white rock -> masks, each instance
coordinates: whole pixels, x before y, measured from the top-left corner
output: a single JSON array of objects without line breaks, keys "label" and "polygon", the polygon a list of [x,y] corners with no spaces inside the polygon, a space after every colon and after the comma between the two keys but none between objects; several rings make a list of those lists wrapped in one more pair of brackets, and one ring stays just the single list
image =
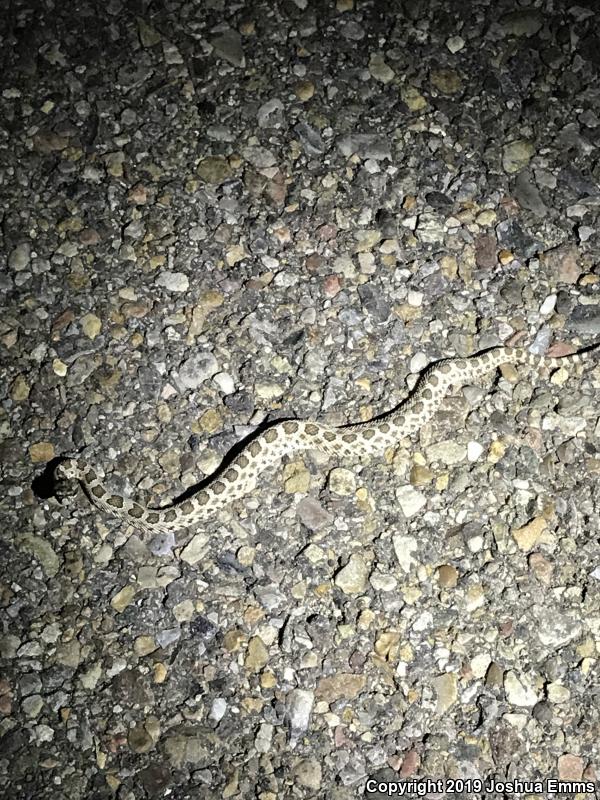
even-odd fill
[{"label": "white rock", "polygon": [[529,707],[533,706],[537,703],[538,699],[537,693],[532,686],[522,679],[520,679],[514,671],[508,671],[504,678],[504,687],[508,701],[514,705],[524,707]]},{"label": "white rock", "polygon": [[216,697],[213,701],[209,715],[210,719],[215,722],[219,722],[223,717],[227,708],[227,703],[225,699],[220,697]]},{"label": "white rock", "polygon": [[338,467],[331,470],[328,477],[328,485],[331,492],[340,496],[349,496],[354,494],[356,490],[356,475],[351,471],[342,467]]},{"label": "white rock", "polygon": [[39,724],[34,729],[34,739],[39,742],[48,742],[53,740],[55,732],[50,726],[43,724]]},{"label": "white rock", "polygon": [[349,557],[348,563],[335,575],[335,584],[347,595],[358,594],[364,591],[366,587],[369,573],[369,567],[363,558],[358,554],[354,554]]},{"label": "white rock", "polygon": [[545,299],[539,309],[540,313],[544,315],[550,314],[554,310],[557,300],[557,294],[549,294]]},{"label": "white rock", "polygon": [[451,53],[455,53],[459,51],[464,47],[465,43],[464,39],[457,35],[448,38],[445,43],[447,48]]},{"label": "white rock", "polygon": [[467,543],[470,552],[475,553],[479,552],[483,549],[484,543],[484,537],[481,535],[477,535],[470,538]]},{"label": "white rock", "polygon": [[203,382],[217,373],[218,369],[218,363],[214,355],[209,351],[199,351],[184,361],[180,367],[178,375],[178,384],[183,390],[188,389],[197,389]]},{"label": "white rock", "polygon": [[413,565],[418,564],[417,560],[413,558],[412,554],[418,550],[418,543],[415,537],[401,534],[396,534],[392,539],[394,550],[399,563],[404,572],[408,573]]},{"label": "white rock", "polygon": [[375,590],[379,592],[380,591],[386,592],[393,591],[396,589],[398,581],[393,575],[387,574],[380,572],[375,572],[370,576],[369,581]]},{"label": "white rock", "polygon": [[286,716],[290,731],[290,746],[294,747],[298,739],[308,730],[310,718],[314,702],[314,694],[311,690],[295,689],[288,695],[287,702]]},{"label": "white rock", "polygon": [[274,382],[265,382],[255,384],[255,393],[257,397],[266,400],[273,400],[278,398],[285,393],[285,388],[279,384]]},{"label": "white rock", "polygon": [[471,462],[477,461],[483,452],[484,448],[479,442],[474,441],[470,441],[467,445],[467,459]]},{"label": "white rock", "polygon": [[409,290],[407,297],[408,304],[412,307],[419,307],[422,305],[424,294],[423,293],[415,290]]},{"label": "white rock", "polygon": [[433,616],[431,612],[427,611],[423,611],[423,612],[419,614],[413,622],[411,626],[412,631],[421,632],[428,629],[432,626],[433,622]]},{"label": "white rock", "polygon": [[233,377],[229,373],[223,372],[219,372],[213,376],[212,380],[225,395],[232,394],[235,390],[235,385]]},{"label": "white rock", "polygon": [[485,676],[492,659],[488,653],[482,653],[471,658],[470,664],[471,670],[476,678],[482,678]]},{"label": "white rock", "polygon": [[184,292],[188,290],[189,286],[189,278],[183,273],[166,270],[159,273],[156,279],[157,285],[162,286],[169,291],[178,292]]},{"label": "white rock", "polygon": [[260,727],[255,739],[255,747],[258,753],[267,753],[271,748],[274,726],[268,723],[263,723]]},{"label": "white rock", "polygon": [[405,517],[409,518],[417,514],[427,504],[427,497],[409,484],[397,488],[395,494],[402,511]]},{"label": "white rock", "polygon": [[429,361],[428,356],[422,351],[417,353],[411,358],[410,365],[410,371],[413,373],[419,373],[428,365]]}]

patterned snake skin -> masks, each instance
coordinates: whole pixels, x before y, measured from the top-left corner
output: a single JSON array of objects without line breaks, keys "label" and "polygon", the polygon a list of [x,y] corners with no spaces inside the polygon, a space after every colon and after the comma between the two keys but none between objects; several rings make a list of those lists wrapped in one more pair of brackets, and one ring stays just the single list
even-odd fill
[{"label": "patterned snake skin", "polygon": [[280,422],[270,427],[249,443],[235,460],[208,485],[189,498],[163,508],[146,508],[136,502],[107,490],[92,467],[79,460],[67,459],[56,467],[56,481],[79,481],[93,504],[146,533],[168,533],[195,525],[254,489],[259,475],[287,454],[300,450],[313,449],[353,462],[384,453],[385,449],[418,430],[433,416],[451,385],[460,386],[477,380],[503,364],[524,364],[532,367],[553,369],[578,363],[585,359],[592,348],[580,353],[557,358],[537,356],[522,348],[498,347],[465,359],[459,358],[440,361],[426,370],[412,393],[399,407],[374,421],[338,427],[330,427],[316,422],[296,420]]}]

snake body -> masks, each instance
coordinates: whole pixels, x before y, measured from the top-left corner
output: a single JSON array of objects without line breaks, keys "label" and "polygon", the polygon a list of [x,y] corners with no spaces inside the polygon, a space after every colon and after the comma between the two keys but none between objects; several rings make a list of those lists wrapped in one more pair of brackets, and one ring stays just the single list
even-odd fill
[{"label": "snake body", "polygon": [[147,508],[129,498],[111,492],[105,487],[92,467],[79,459],[66,459],[56,467],[56,480],[80,481],[89,498],[95,506],[129,523],[143,532],[168,533],[194,526],[253,490],[257,485],[259,475],[266,469],[278,463],[284,455],[307,449],[315,449],[352,463],[383,454],[386,449],[394,446],[403,438],[419,430],[433,416],[451,386],[461,386],[478,380],[503,364],[518,364],[551,369],[576,364],[584,360],[590,351],[554,358],[535,355],[522,348],[498,347],[467,358],[456,358],[439,361],[424,372],[410,396],[396,409],[372,421],[338,427],[327,426],[314,421],[288,420],[274,424],[251,441],[231,464],[221,472],[206,486],[190,497],[162,508]]}]

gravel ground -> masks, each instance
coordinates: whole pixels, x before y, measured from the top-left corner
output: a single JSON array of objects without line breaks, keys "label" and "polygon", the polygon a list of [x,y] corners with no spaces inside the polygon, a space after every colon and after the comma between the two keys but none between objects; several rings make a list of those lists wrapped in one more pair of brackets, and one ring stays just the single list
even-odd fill
[{"label": "gravel ground", "polygon": [[[381,781],[463,778],[462,796],[478,797],[479,780],[596,780],[599,758],[600,531],[598,360],[581,372],[539,374],[511,369],[450,395],[432,422],[383,461],[360,467],[304,453],[265,474],[259,489],[195,532],[187,549],[167,541],[162,551],[91,506],[83,497],[59,504],[51,480],[56,457],[83,450],[115,489],[155,502],[180,493],[214,470],[231,447],[268,417],[315,417],[332,424],[368,419],[398,403],[428,362],[507,342],[561,355],[600,339],[598,220],[600,201],[600,38],[595,3],[419,2],[278,0],[271,2],[64,3],[13,1],[2,23],[1,166],[2,507],[0,791],[7,798],[324,798],[383,797]],[[436,796],[456,797],[451,784],[442,784]]]}]

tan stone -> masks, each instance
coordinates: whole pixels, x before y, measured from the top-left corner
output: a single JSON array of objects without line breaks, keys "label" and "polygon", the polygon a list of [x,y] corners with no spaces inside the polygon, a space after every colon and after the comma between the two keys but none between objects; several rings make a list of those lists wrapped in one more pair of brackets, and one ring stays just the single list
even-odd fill
[{"label": "tan stone", "polygon": [[244,664],[247,670],[256,672],[260,671],[268,662],[268,651],[262,639],[258,636],[253,636],[249,641]]},{"label": "tan stone", "polygon": [[525,552],[530,551],[535,546],[542,535],[547,528],[547,521],[542,517],[535,517],[532,521],[521,527],[511,531],[512,535],[520,549]]},{"label": "tan stone", "polygon": [[111,605],[117,613],[121,613],[132,601],[136,594],[136,587],[131,584],[127,584],[111,598]]},{"label": "tan stone", "polygon": [[32,463],[43,463],[52,460],[55,456],[54,445],[50,442],[43,441],[31,445],[29,449],[30,459]]}]

